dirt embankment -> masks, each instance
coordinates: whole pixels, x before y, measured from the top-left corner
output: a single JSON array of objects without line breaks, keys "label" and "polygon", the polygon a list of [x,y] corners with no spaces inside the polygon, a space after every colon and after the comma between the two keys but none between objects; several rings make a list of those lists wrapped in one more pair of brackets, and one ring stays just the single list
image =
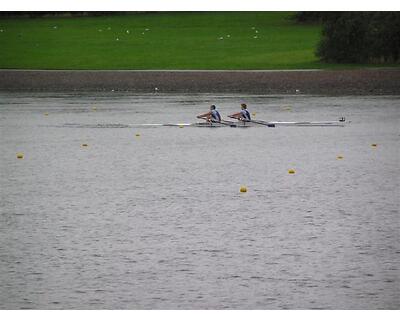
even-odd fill
[{"label": "dirt embankment", "polygon": [[305,70],[299,71],[54,71],[0,70],[0,91],[62,91],[66,92],[77,91],[128,91],[138,93],[148,93],[157,91],[162,93],[230,93],[267,94],[294,94],[292,93],[335,95],[400,95],[400,68],[394,69],[328,70],[320,71]]}]

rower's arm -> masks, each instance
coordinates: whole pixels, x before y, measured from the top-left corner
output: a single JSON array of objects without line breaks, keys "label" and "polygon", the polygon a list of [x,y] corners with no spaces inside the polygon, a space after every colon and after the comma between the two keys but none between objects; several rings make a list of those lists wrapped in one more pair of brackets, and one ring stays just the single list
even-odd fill
[{"label": "rower's arm", "polygon": [[198,119],[206,117],[208,118],[211,116],[211,112],[207,112],[209,113],[202,114],[197,116],[197,118],[200,118]]},{"label": "rower's arm", "polygon": [[233,114],[228,117],[235,118],[240,118],[241,116],[241,112],[240,112]]}]

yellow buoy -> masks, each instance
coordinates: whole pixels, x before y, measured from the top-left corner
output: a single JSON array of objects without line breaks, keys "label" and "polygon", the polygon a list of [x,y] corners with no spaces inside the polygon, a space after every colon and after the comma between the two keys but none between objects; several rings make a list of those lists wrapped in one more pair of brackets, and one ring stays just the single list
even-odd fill
[{"label": "yellow buoy", "polygon": [[82,147],[88,147],[88,144],[84,143],[83,142]]},{"label": "yellow buoy", "polygon": [[252,115],[253,117],[256,116],[256,112],[253,112]]},{"label": "yellow buoy", "polygon": [[295,170],[293,169],[289,169],[288,172],[290,174],[295,174]]},{"label": "yellow buoy", "polygon": [[140,134],[138,133],[135,134],[136,137],[140,137]]},{"label": "yellow buoy", "polygon": [[370,145],[373,147],[377,147],[377,145],[378,144],[374,143]]},{"label": "yellow buoy", "polygon": [[184,126],[183,125],[179,125],[179,128],[184,128]]},{"label": "yellow buoy", "polygon": [[48,113],[44,113],[45,117],[46,116],[50,115]]},{"label": "yellow buoy", "polygon": [[17,159],[23,159],[24,158],[24,154],[22,153],[17,153],[16,157],[17,155]]},{"label": "yellow buoy", "polygon": [[343,159],[343,156],[342,155],[338,155],[337,158],[339,160]]},{"label": "yellow buoy", "polygon": [[241,186],[240,188],[240,192],[243,193],[247,192],[247,188],[245,186]]},{"label": "yellow buoy", "polygon": [[98,109],[96,107],[92,107],[92,110],[95,111]]}]

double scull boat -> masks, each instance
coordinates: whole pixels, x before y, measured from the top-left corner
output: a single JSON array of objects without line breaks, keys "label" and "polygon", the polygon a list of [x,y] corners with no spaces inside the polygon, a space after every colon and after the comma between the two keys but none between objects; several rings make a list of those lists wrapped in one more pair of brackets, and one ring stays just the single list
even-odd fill
[{"label": "double scull boat", "polygon": [[280,126],[303,127],[344,127],[346,122],[344,117],[334,121],[301,121],[297,122],[285,121],[262,121],[264,120],[228,121],[224,120],[220,122],[211,122],[179,123],[168,123],[162,124],[158,123],[138,124],[123,124],[119,123],[111,124],[80,124],[70,123],[64,124],[64,127],[74,127],[97,128],[123,128],[168,127],[204,127],[208,128],[213,127],[234,127],[238,128],[255,127],[276,127]]},{"label": "double scull boat", "polygon": [[291,126],[304,127],[329,127],[333,126],[337,127],[341,127],[345,126],[345,120],[343,117],[338,120],[334,121],[301,121],[297,122],[285,121],[266,121],[260,120],[238,121],[205,122],[187,123],[177,123],[155,124],[132,124],[129,126],[148,127],[166,126],[173,127],[263,127]]}]

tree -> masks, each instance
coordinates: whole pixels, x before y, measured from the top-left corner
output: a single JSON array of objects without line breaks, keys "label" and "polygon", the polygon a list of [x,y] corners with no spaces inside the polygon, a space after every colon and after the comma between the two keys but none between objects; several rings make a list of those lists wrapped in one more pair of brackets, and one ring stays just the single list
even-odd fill
[{"label": "tree", "polygon": [[323,61],[330,62],[347,63],[390,62],[395,63],[399,62],[400,56],[400,12],[333,12],[328,14],[324,15],[323,22],[322,37],[317,49],[316,53]]}]

